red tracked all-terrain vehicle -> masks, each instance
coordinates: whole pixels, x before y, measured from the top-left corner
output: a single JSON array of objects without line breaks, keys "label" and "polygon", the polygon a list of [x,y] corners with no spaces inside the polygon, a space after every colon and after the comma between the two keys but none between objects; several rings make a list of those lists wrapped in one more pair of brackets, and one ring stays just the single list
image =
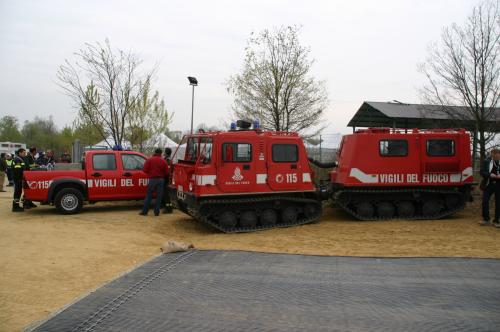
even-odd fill
[{"label": "red tracked all-terrain vehicle", "polygon": [[394,219],[438,219],[452,214],[465,207],[465,202],[471,199],[470,193],[473,182],[473,173],[470,149],[470,135],[463,129],[404,130],[372,129],[359,130],[353,134],[344,136],[337,154],[338,166],[330,174],[331,197],[336,204],[358,219],[365,220]]},{"label": "red tracked all-terrain vehicle", "polygon": [[298,225],[316,221],[321,215],[321,201],[313,181],[313,176],[302,140],[296,133],[262,131],[254,123],[254,129],[250,129],[251,123],[244,121],[238,121],[238,129],[234,125],[229,132],[216,132],[198,133],[186,136],[173,156],[174,169],[169,191],[171,200],[177,208],[203,222],[211,225],[224,232],[245,232],[257,230]]},{"label": "red tracked all-terrain vehicle", "polygon": [[181,210],[199,220],[225,232],[245,232],[271,228],[299,225],[319,220],[322,210],[322,200],[328,198],[359,220],[414,219],[439,219],[462,209],[469,198],[473,181],[469,135],[464,129],[415,130],[365,129],[343,137],[337,156],[338,163],[330,174],[328,189],[314,185],[310,162],[321,168],[332,168],[334,164],[324,164],[308,158],[302,139],[295,133],[261,131],[259,128],[250,130],[250,123],[238,120],[238,129],[234,126],[229,132],[198,133],[186,136],[173,157],[174,164],[173,177],[169,189],[172,202]]}]

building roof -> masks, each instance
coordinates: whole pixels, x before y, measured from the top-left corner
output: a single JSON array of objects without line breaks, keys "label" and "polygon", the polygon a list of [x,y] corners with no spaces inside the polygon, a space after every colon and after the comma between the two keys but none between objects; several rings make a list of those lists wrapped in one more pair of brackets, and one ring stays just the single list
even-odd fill
[{"label": "building roof", "polygon": [[[471,120],[464,120],[464,116],[456,116],[467,114],[467,108],[459,106],[446,106],[415,104],[409,104],[397,102],[377,102],[365,101],[347,125],[353,127],[384,127],[407,128],[418,128],[422,129],[437,128],[447,128],[460,127],[473,129],[475,125],[470,115]],[[494,115],[489,122],[489,126],[496,132],[500,132],[500,125],[498,121],[500,118],[500,108],[494,108]]]}]

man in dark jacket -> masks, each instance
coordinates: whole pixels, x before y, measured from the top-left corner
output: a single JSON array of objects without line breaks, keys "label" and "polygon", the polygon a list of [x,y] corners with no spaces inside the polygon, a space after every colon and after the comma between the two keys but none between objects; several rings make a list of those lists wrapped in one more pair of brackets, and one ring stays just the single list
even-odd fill
[{"label": "man in dark jacket", "polygon": [[491,196],[495,195],[495,217],[492,224],[496,227],[500,227],[499,221],[500,215],[500,150],[495,148],[491,150],[491,157],[486,159],[482,165],[480,173],[485,183],[483,194],[482,207],[482,214],[483,220],[479,225],[489,225],[490,223],[489,204]]},{"label": "man in dark jacket", "polygon": [[155,216],[159,215],[161,206],[164,187],[165,179],[168,173],[168,165],[165,159],[162,158],[162,149],[156,149],[154,155],[146,161],[143,167],[143,171],[147,174],[149,179],[146,198],[145,197],[143,208],[140,215],[146,216],[148,212],[152,199],[154,191],[156,193],[156,198],[154,212]]},{"label": "man in dark jacket", "polygon": [[14,157],[13,166],[14,194],[12,209],[13,212],[21,212],[25,209],[19,205],[22,194],[23,189],[22,184],[24,171],[29,170],[29,165],[27,165],[24,159],[26,156],[26,149],[21,148],[17,151],[17,155]]},{"label": "man in dark jacket", "polygon": [[[36,159],[37,150],[36,147],[31,147],[28,153],[23,158],[27,167],[26,171],[27,170],[31,170],[37,168]],[[24,199],[23,201],[23,205],[24,209],[29,209],[38,207],[32,201]]]},{"label": "man in dark jacket", "polygon": [[162,205],[164,208],[164,213],[165,213],[169,214],[173,212],[173,208],[171,203],[170,198],[168,191],[168,186],[170,182],[171,178],[171,155],[172,151],[171,149],[167,147],[164,151],[164,158],[166,161],[168,165],[169,171],[165,179],[164,190],[163,196]]}]

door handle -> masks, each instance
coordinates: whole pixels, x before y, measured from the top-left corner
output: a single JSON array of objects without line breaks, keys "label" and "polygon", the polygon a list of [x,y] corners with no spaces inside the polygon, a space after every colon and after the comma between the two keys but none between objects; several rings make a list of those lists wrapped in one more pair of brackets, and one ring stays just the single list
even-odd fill
[{"label": "door handle", "polygon": [[125,177],[131,177],[132,175],[132,173],[128,172],[121,174]]},{"label": "door handle", "polygon": [[245,170],[249,170],[250,169],[250,165],[243,165],[243,169]]},{"label": "door handle", "polygon": [[98,177],[102,176],[102,174],[97,172],[93,173],[90,175],[94,177]]},{"label": "door handle", "polygon": [[292,169],[297,169],[297,164],[293,164],[289,167]]}]

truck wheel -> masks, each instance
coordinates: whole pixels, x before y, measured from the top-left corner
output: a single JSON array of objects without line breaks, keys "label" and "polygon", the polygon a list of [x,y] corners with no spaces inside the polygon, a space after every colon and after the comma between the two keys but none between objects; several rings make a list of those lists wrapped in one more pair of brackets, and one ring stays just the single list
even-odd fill
[{"label": "truck wheel", "polygon": [[278,218],[277,215],[276,211],[272,209],[267,209],[263,211],[260,216],[260,224],[263,226],[272,226],[276,224]]},{"label": "truck wheel", "polygon": [[363,218],[372,218],[374,214],[374,209],[373,205],[369,202],[361,202],[357,204],[356,208],[356,212]]},{"label": "truck wheel", "polygon": [[82,209],[83,203],[83,196],[80,190],[72,188],[64,188],[57,193],[55,197],[55,205],[59,212],[63,214],[74,214],[78,213]]},{"label": "truck wheel", "polygon": [[281,214],[281,219],[283,223],[287,224],[296,222],[297,220],[298,215],[296,210],[294,207],[290,206],[286,207],[285,207]]},{"label": "truck wheel", "polygon": [[393,204],[390,202],[381,202],[377,204],[377,213],[379,217],[385,219],[389,219],[393,217],[395,212],[395,208]]},{"label": "truck wheel", "polygon": [[233,228],[236,226],[237,222],[237,216],[234,212],[228,211],[226,211],[222,213],[219,218],[219,225],[225,228]]},{"label": "truck wheel", "polygon": [[415,212],[415,207],[413,203],[409,201],[402,201],[397,203],[397,210],[399,217],[404,218],[411,218],[414,216]]},{"label": "truck wheel", "polygon": [[255,227],[257,224],[257,216],[255,212],[253,211],[246,211],[242,213],[241,212],[240,221],[240,226],[243,227]]},{"label": "truck wheel", "polygon": [[432,217],[440,212],[441,208],[442,207],[438,201],[434,200],[428,200],[423,203],[422,208],[422,213],[424,217]]}]

